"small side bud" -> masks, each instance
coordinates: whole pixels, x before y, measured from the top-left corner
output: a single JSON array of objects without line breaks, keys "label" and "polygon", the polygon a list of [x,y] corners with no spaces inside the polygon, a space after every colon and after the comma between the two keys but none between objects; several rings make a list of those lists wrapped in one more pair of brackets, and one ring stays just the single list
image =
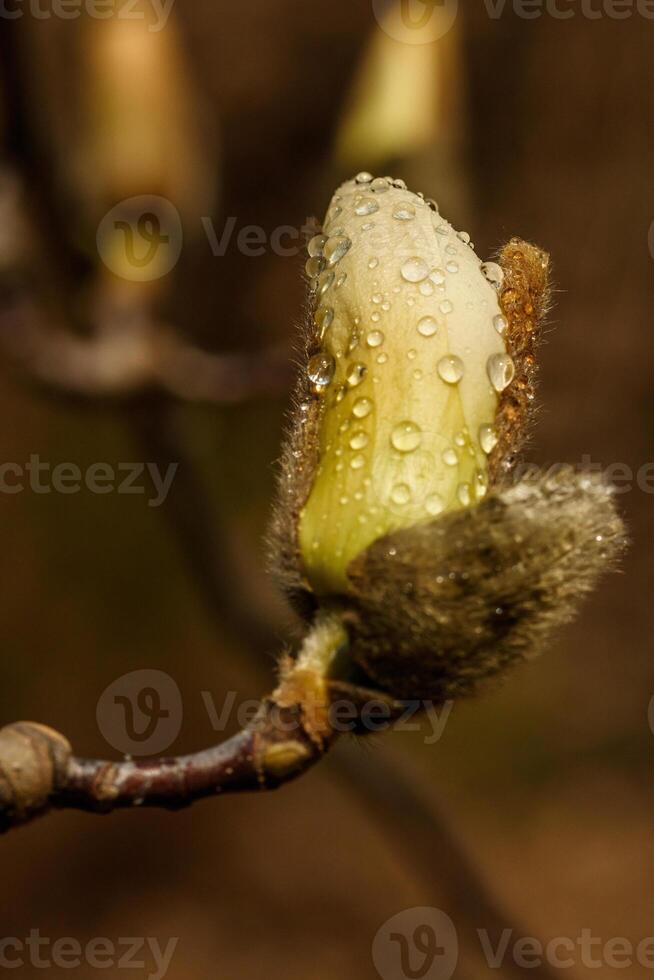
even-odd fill
[{"label": "small side bud", "polygon": [[63,775],[72,752],[71,746],[65,738],[57,732],[41,724],[21,722],[7,726],[0,730],[0,829],[26,821],[48,808],[49,800]]}]

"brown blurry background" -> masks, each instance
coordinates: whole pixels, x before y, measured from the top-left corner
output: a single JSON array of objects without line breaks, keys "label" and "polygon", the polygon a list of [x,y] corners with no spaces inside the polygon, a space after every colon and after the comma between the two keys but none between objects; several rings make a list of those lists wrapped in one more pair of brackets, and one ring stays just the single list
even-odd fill
[{"label": "brown blurry background", "polygon": [[[553,255],[557,295],[542,359],[541,418],[530,452],[537,462],[623,462],[634,470],[654,460],[652,272],[654,86],[651,81],[654,22],[636,13],[627,19],[574,17],[523,19],[510,8],[494,19],[482,2],[460,9],[453,29],[432,45],[401,44],[380,30],[370,0],[244,0],[177,0],[165,28],[150,33],[137,21],[21,17],[1,20],[5,183],[17,174],[25,191],[22,219],[11,189],[3,191],[1,242],[0,460],[24,464],[32,452],[52,463],[165,459],[181,462],[178,478],[164,506],[150,509],[144,496],[0,494],[1,722],[30,717],[64,730],[80,753],[115,754],[98,730],[95,705],[108,683],[139,667],[170,673],[182,692],[185,722],[171,752],[191,751],[216,741],[201,695],[210,691],[218,708],[229,690],[243,700],[264,694],[292,623],[263,574],[262,546],[287,400],[285,372],[303,302],[302,256],[242,255],[235,236],[245,225],[301,227],[308,216],[322,215],[335,184],[362,168],[398,176],[438,200],[443,213],[470,234],[484,257],[513,234],[536,241]],[[610,577],[544,657],[472,702],[456,704],[439,743],[425,746],[423,733],[391,734],[367,744],[345,742],[316,770],[278,793],[210,800],[182,813],[57,814],[0,840],[3,897],[0,937],[97,937],[179,937],[168,979],[375,978],[370,943],[386,918],[413,905],[448,910],[460,932],[462,978],[502,975],[481,962],[474,928],[492,927],[475,907],[463,922],[443,827],[445,819],[498,905],[519,920],[518,935],[577,937],[585,927],[604,940],[653,936],[654,745],[647,709],[654,692],[651,585],[654,496],[635,486],[621,497],[634,541],[621,575]],[[82,343],[112,330],[137,322],[163,324],[196,350],[243,353],[260,367],[259,380],[221,405],[221,388],[176,399],[145,384],[70,393],[60,372],[37,359],[41,325]],[[119,201],[139,193],[166,196],[181,212],[186,242],[175,270],[153,284],[119,283],[98,258],[94,235],[102,216]],[[402,784],[374,781],[382,762],[427,795],[434,827],[416,830]],[[218,236],[231,216],[237,229],[224,257],[213,256],[200,218],[212,217]],[[608,977],[615,971],[578,964],[562,975]],[[85,965],[58,973],[88,977],[98,972]],[[637,980],[651,971],[635,964],[627,973]],[[43,975],[28,962],[15,976]]]}]

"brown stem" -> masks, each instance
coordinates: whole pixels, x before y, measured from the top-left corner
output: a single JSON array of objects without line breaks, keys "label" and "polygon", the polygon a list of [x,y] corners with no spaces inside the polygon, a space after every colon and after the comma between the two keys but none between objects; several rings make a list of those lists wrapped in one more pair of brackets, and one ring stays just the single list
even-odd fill
[{"label": "brown stem", "polygon": [[222,744],[190,755],[153,760],[109,762],[75,757],[66,739],[59,733],[35,723],[16,723],[0,730],[0,831],[6,831],[53,809],[74,809],[105,814],[117,809],[144,806],[178,809],[206,797],[224,793],[273,789],[298,776],[320,759],[330,744],[331,737],[318,737],[308,732],[302,707],[298,704],[281,706],[270,698],[264,702],[255,723]]}]

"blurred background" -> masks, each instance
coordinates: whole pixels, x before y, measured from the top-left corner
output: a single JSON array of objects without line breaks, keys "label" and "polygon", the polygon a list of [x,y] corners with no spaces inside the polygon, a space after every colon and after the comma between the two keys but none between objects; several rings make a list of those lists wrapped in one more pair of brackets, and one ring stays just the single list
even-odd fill
[{"label": "blurred background", "polygon": [[[360,743],[344,740],[320,767],[277,793],[212,800],[180,813],[57,814],[0,840],[4,898],[0,937],[119,937],[178,938],[166,975],[170,979],[377,978],[370,947],[383,922],[404,909],[431,905],[449,914],[460,937],[457,976],[614,976],[605,960],[547,973],[485,963],[476,929],[526,936],[641,940],[652,935],[654,739],[647,716],[653,692],[651,583],[654,524],[654,430],[652,289],[654,265],[652,22],[640,6],[560,1],[527,18],[521,4],[362,0],[245,0],[175,0],[172,5],[26,0],[0,13],[2,167],[0,175],[0,462],[24,466],[32,455],[49,464],[178,463],[172,488],[159,507],[146,474],[137,481],[144,493],[0,493],[1,722],[33,718],[65,731],[80,754],[116,757],[95,715],[106,686],[138,668],[166,671],[181,691],[184,719],[170,752],[202,749],[236,728],[235,710],[219,733],[206,706],[261,697],[273,682],[275,657],[292,638],[295,624],[265,575],[263,546],[304,298],[302,246],[338,183],[362,169],[400,177],[438,202],[444,215],[471,234],[483,258],[513,234],[535,241],[553,255],[556,301],[542,354],[541,413],[529,457],[539,463],[624,464],[622,504],[634,539],[622,573],[606,581],[548,653],[471,702],[455,704],[438,742],[426,743],[432,727]],[[134,248],[153,248],[154,260],[129,263],[127,226],[142,233]],[[43,975],[27,955],[15,976]],[[48,971],[90,978],[95,967]],[[652,970],[634,961],[627,974],[637,980]],[[156,973],[146,953],[138,975]],[[103,975],[125,975],[116,961]]]}]

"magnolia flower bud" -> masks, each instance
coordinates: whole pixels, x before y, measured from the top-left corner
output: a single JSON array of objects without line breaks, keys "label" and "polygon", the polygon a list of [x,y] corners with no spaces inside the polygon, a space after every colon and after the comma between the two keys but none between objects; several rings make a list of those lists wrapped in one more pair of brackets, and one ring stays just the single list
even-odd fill
[{"label": "magnolia flower bud", "polygon": [[334,197],[324,227],[324,234],[312,242],[309,272],[320,272],[313,285],[315,298],[314,318],[321,346],[308,365],[309,380],[325,403],[318,434],[320,462],[309,497],[300,517],[299,543],[306,574],[316,593],[338,593],[347,588],[346,570],[351,560],[380,536],[474,503],[487,493],[489,453],[495,445],[494,424],[500,394],[514,377],[514,367],[501,333],[505,323],[497,298],[498,266],[482,266],[469,243],[469,236],[459,233],[421,198],[384,179],[370,182],[365,176],[342,186]]},{"label": "magnolia flower bud", "polygon": [[393,696],[443,698],[466,691],[513,660],[536,653],[551,627],[570,618],[578,602],[623,547],[623,529],[608,488],[596,479],[564,469],[555,478],[509,483],[511,465],[522,442],[534,395],[535,347],[548,301],[548,256],[533,246],[513,239],[501,252],[498,263],[481,263],[465,233],[457,233],[432,203],[408,191],[403,182],[362,174],[340,187],[330,205],[322,233],[309,243],[310,320],[293,424],[282,462],[281,494],[271,533],[273,564],[289,596],[308,618],[319,608],[335,610],[348,632],[350,661],[379,689]]}]

